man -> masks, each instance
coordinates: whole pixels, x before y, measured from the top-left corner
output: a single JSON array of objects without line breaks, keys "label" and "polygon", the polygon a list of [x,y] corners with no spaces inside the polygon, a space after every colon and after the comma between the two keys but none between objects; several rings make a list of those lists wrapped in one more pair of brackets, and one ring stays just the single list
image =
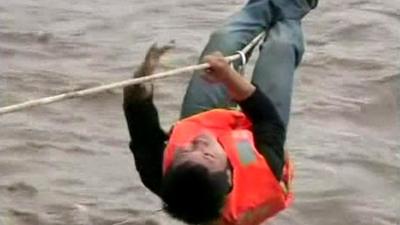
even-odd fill
[{"label": "man", "polygon": [[[294,70],[300,62],[303,52],[303,44],[300,19],[318,4],[316,0],[250,0],[244,8],[230,19],[227,24],[212,34],[209,42],[201,56],[211,67],[204,72],[195,73],[186,92],[181,113],[181,120],[175,124],[169,136],[163,132],[159,124],[157,111],[152,101],[152,88],[139,85],[124,88],[124,109],[132,141],[130,147],[134,155],[136,167],[145,186],[161,198],[169,214],[190,224],[259,224],[288,206],[291,200],[290,184],[292,168],[283,150],[290,109],[290,103]],[[242,48],[262,30],[267,30],[269,34],[263,45],[253,73],[252,83],[248,82],[225,61],[222,55],[229,55]],[[151,74],[159,58],[169,47],[159,48],[153,46],[149,51],[144,62],[135,77]],[[231,110],[231,108],[240,105],[241,111]],[[235,69],[240,64],[234,62]]]}]

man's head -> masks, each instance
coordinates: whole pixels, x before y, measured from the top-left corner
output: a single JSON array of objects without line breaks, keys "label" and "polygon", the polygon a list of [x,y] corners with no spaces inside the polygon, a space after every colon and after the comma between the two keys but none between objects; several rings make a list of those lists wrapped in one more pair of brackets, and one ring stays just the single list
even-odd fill
[{"label": "man's head", "polygon": [[186,222],[191,224],[206,223],[218,218],[220,215],[227,195],[230,189],[231,183],[231,173],[227,157],[223,148],[212,134],[205,133],[194,138],[188,145],[176,150],[173,162],[171,166],[166,172],[163,179],[163,186],[161,196],[165,204],[166,211],[173,216]]}]

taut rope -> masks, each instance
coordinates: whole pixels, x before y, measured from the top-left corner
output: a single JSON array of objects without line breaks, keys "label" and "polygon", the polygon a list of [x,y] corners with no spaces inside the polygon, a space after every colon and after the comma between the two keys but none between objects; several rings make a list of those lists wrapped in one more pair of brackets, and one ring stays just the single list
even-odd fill
[{"label": "taut rope", "polygon": [[[69,92],[62,94],[57,95],[34,100],[28,101],[18,104],[8,106],[0,108],[0,115],[25,109],[36,106],[48,104],[71,98],[75,98],[102,92],[112,89],[129,86],[130,85],[142,83],[153,80],[163,78],[180,74],[187,72],[191,72],[199,70],[203,70],[209,68],[209,64],[203,63],[204,64],[193,65],[164,72],[154,74],[143,77],[130,79],[119,82],[99,86],[78,91]],[[265,32],[263,32],[258,35],[246,46],[237,54],[225,57],[229,62],[231,62],[241,58],[260,42],[265,36]]]}]

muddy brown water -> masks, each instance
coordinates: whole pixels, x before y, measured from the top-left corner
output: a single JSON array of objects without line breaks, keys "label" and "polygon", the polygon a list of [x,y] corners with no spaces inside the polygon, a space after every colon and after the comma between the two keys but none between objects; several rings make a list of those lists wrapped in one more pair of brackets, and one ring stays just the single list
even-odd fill
[{"label": "muddy brown water", "polygon": [[[307,47],[303,62],[297,72],[291,119],[288,135],[287,147],[296,160],[297,176],[295,184],[296,200],[295,205],[265,224],[318,225],[400,225],[400,215],[400,1],[358,0],[321,1],[319,8],[306,17],[303,24],[306,37]],[[94,96],[62,102],[0,117],[0,225],[47,225],[81,224],[88,225],[179,224],[159,211],[160,201],[141,184],[128,147],[129,138],[121,108],[121,91],[117,90]],[[165,43],[172,39],[176,40],[177,48],[164,59],[165,69],[187,65],[195,63],[211,32],[229,15],[240,8],[244,2],[237,0],[202,0],[116,1],[0,0],[0,105],[3,106],[74,89],[122,80],[130,77],[134,67],[138,65],[149,45],[155,41]],[[156,100],[161,113],[162,126],[166,129],[177,119],[182,98],[189,75],[189,74],[156,82]]]}]

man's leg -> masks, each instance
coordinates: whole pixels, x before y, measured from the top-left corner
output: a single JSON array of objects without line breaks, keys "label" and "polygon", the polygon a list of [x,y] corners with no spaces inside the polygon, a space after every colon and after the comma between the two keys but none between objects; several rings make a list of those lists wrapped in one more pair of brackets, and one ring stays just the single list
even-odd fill
[{"label": "man's leg", "polygon": [[301,60],[304,50],[303,35],[300,20],[283,20],[277,22],[270,30],[267,40],[261,47],[260,55],[256,63],[253,74],[252,81],[271,99],[275,106],[285,125],[287,126],[289,119],[293,80],[294,72]]},{"label": "man's leg", "polygon": [[[209,54],[216,51],[220,51],[224,55],[231,55],[245,46],[257,35],[262,31],[270,26],[272,19],[271,9],[269,6],[269,0],[252,0],[240,11],[232,16],[224,26],[211,34],[209,41],[202,53],[200,59]],[[220,84],[211,84],[201,78],[202,71],[198,71],[193,74],[183,101],[181,113],[181,119],[195,114],[204,111],[214,108],[228,108],[235,105],[229,98],[226,88]],[[239,64],[236,61],[236,66]]]},{"label": "man's leg", "polygon": [[[230,55],[241,49],[263,30],[267,30],[279,20],[283,20],[286,15],[299,20],[311,10],[312,6],[309,6],[309,2],[317,2],[317,0],[249,0],[246,6],[239,12],[231,17],[226,25],[212,34],[209,41],[200,58],[215,51],[219,51],[226,55]],[[182,118],[204,111],[214,108],[228,108],[235,105],[228,96],[226,88],[220,84],[209,84],[199,76],[203,73],[199,71],[194,73],[190,82],[182,104],[181,117]]]}]

